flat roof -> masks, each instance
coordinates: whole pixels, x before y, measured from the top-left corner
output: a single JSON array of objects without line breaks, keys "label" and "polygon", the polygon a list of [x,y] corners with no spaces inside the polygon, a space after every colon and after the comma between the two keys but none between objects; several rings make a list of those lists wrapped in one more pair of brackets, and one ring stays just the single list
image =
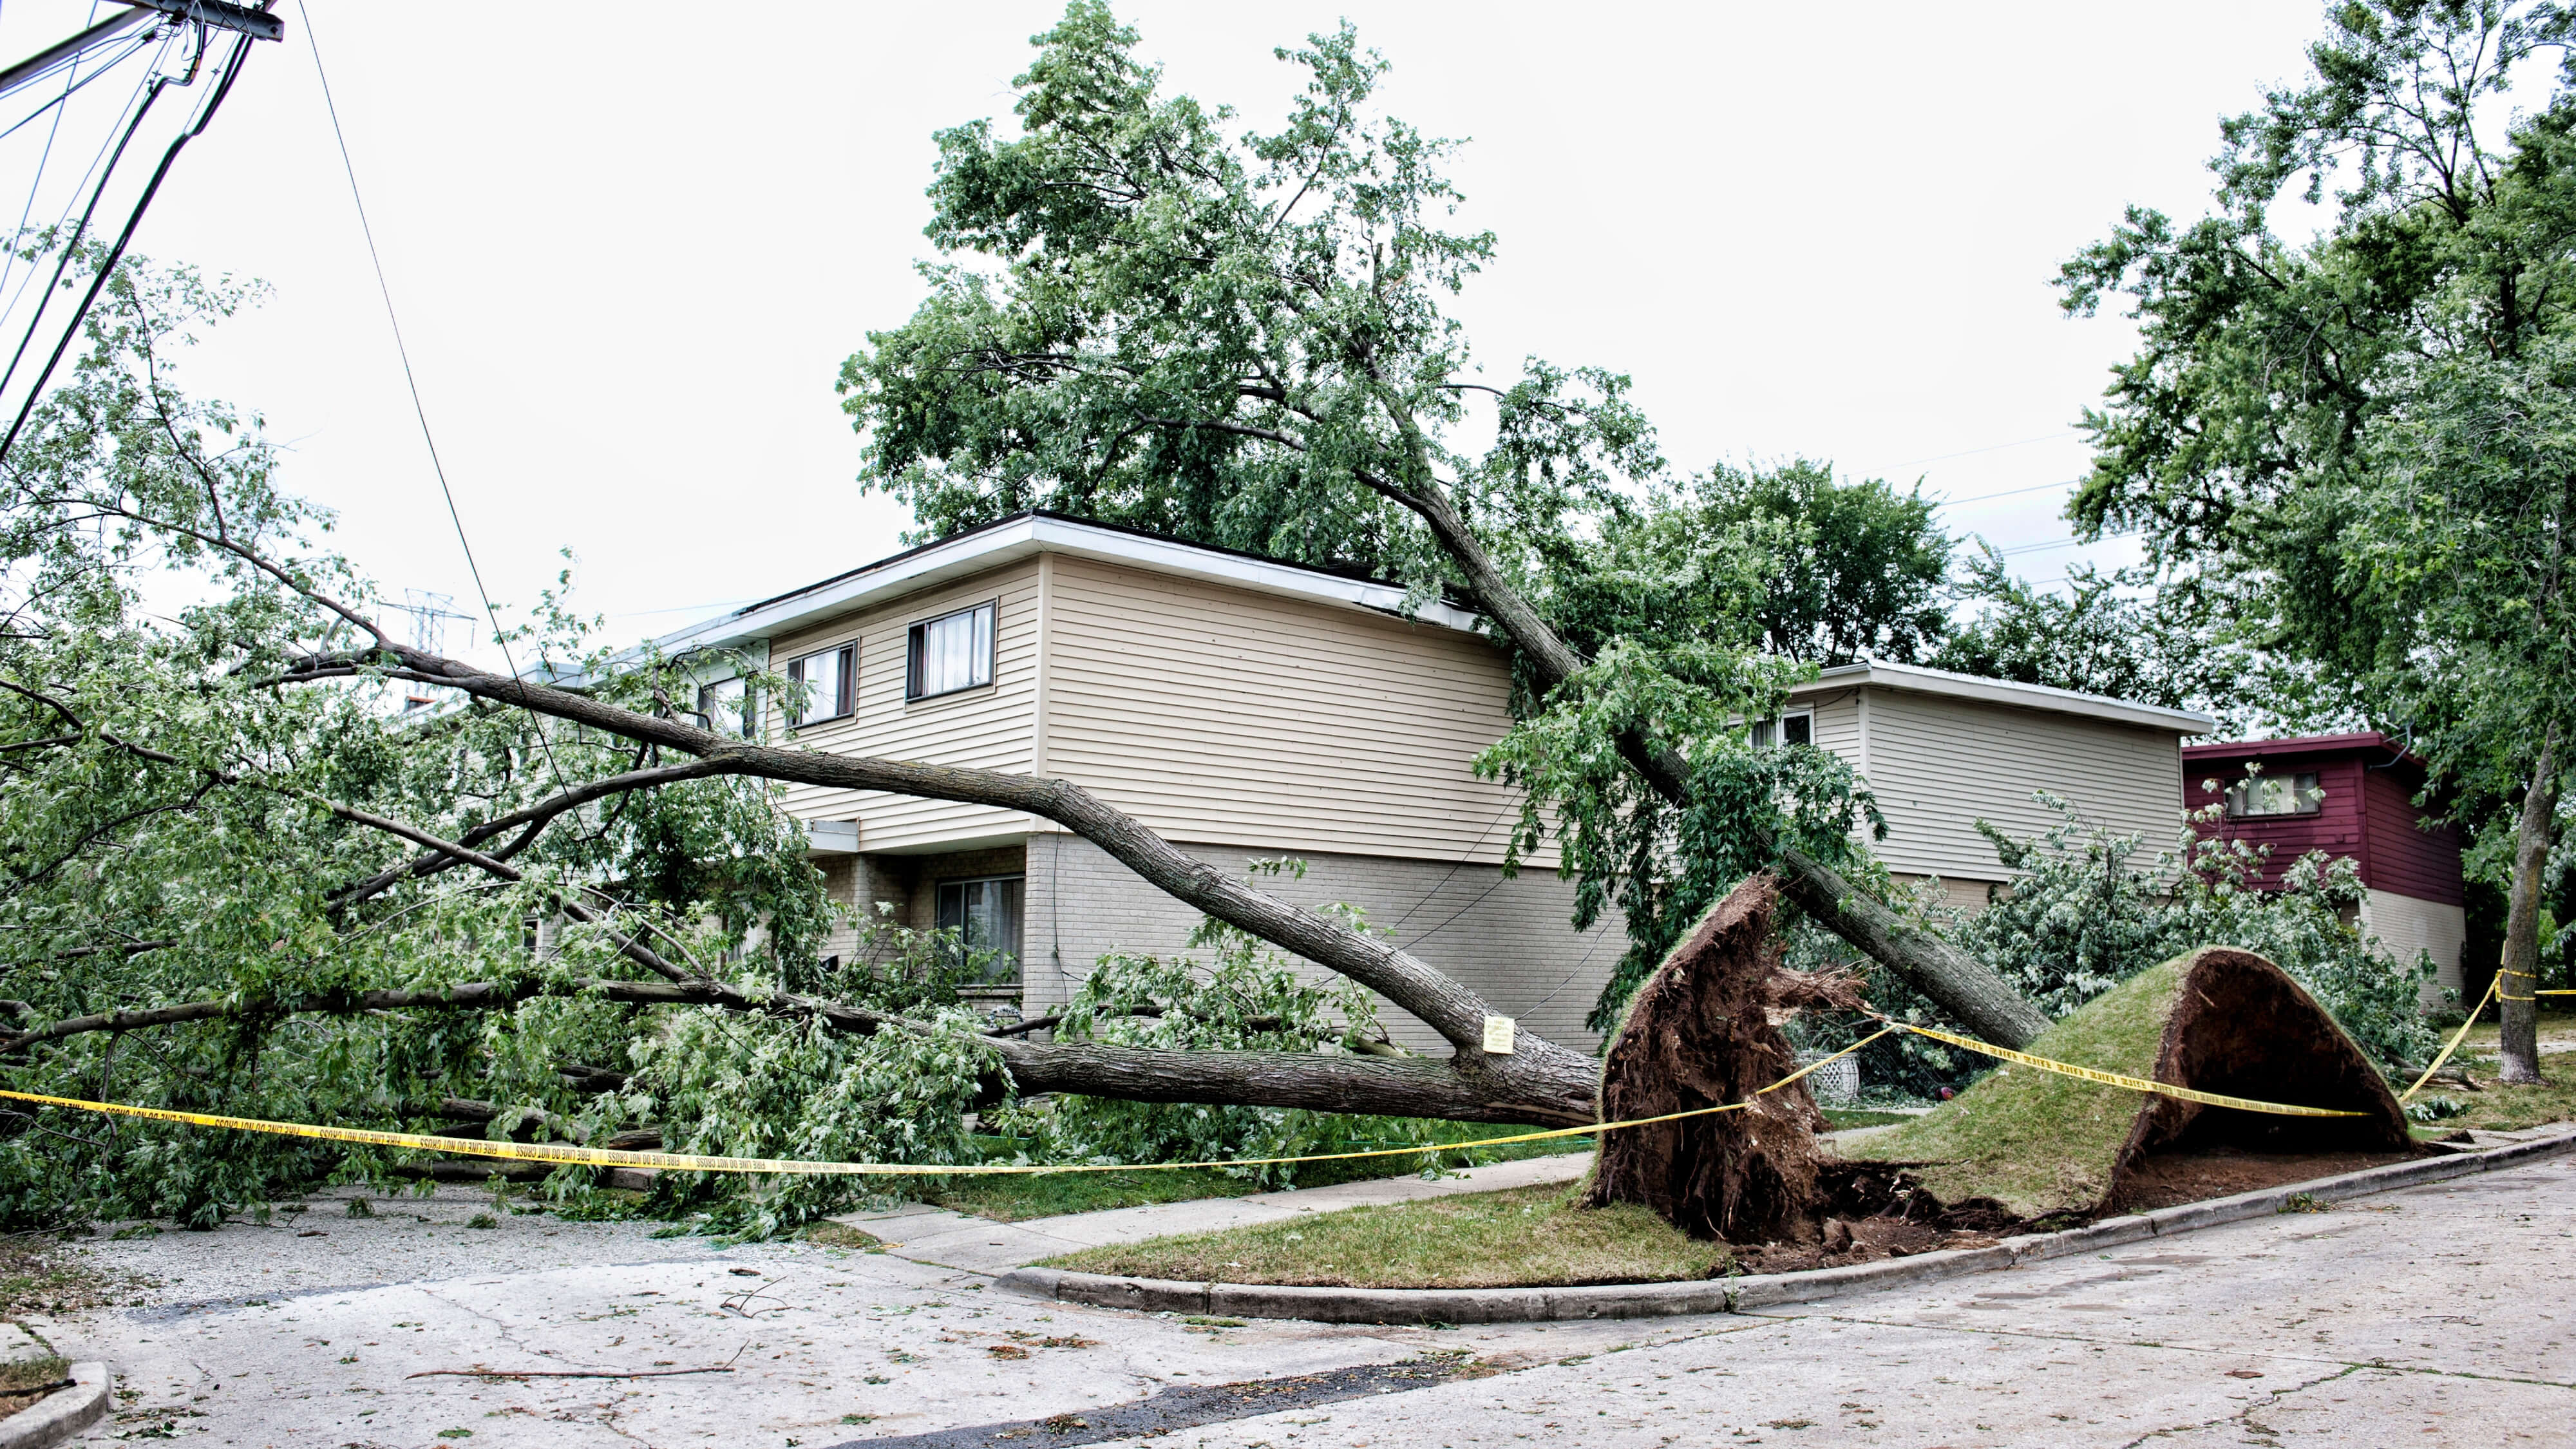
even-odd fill
[{"label": "flat roof", "polygon": [[2210,715],[2046,686],[2004,681],[1914,665],[1872,661],[1827,668],[1815,679],[1790,688],[1792,699],[1842,688],[1873,687],[2080,716],[2120,724],[2170,730],[2179,734],[2201,734],[2215,728],[2215,718]]},{"label": "flat roof", "polygon": [[2363,753],[2385,754],[2384,766],[2404,762],[2426,769],[2426,763],[2380,731],[2372,730],[2349,733],[2295,737],[2273,740],[2202,743],[2185,747],[2186,759],[2267,759],[2332,754]]},{"label": "flat roof", "polygon": [[1438,598],[1406,610],[1407,589],[1398,583],[1348,575],[1043,512],[1026,511],[693,624],[653,641],[664,655],[696,649],[741,647],[959,578],[1047,553],[1090,559],[1414,620],[1463,632],[1477,632],[1478,616]]}]

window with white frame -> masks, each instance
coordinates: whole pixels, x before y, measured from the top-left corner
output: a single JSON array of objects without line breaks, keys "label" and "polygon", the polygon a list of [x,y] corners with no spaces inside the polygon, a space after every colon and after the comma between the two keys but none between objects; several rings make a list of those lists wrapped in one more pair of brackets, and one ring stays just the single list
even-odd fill
[{"label": "window with white frame", "polygon": [[751,732],[751,698],[743,678],[737,677],[703,685],[698,692],[697,709],[706,729],[735,738],[747,737]]},{"label": "window with white frame", "polygon": [[957,931],[960,945],[969,953],[988,953],[982,984],[1008,984],[1019,980],[1024,876],[995,876],[937,882],[936,889],[936,924],[939,929]]},{"label": "window with white frame", "polygon": [[852,643],[805,655],[790,661],[786,670],[792,685],[787,702],[788,724],[804,725],[852,714],[856,666],[856,645]]},{"label": "window with white frame", "polygon": [[992,682],[996,605],[988,602],[911,625],[908,638],[907,699],[920,699],[985,686]]},{"label": "window with white frame", "polygon": [[1776,745],[1813,745],[1813,716],[1811,710],[1786,713],[1772,719],[1756,721],[1751,727],[1750,739],[1755,748],[1767,748]]},{"label": "window with white frame", "polygon": [[2320,813],[2323,795],[2316,772],[2306,772],[2279,776],[2253,775],[2236,783],[2228,790],[2226,812],[2232,818],[2309,815]]}]

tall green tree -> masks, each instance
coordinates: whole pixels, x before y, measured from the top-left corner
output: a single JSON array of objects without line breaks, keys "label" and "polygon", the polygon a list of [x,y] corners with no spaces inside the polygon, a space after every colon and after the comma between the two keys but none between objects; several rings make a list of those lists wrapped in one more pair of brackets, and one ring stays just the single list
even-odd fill
[{"label": "tall green tree", "polygon": [[[2139,329],[2140,351],[2117,369],[2105,406],[2087,414],[2097,461],[2072,510],[2085,530],[2137,529],[2154,559],[2239,617],[2253,643],[2305,662],[2354,709],[2405,733],[2470,800],[2519,797],[2505,966],[2532,970],[2542,865],[2555,834],[2576,699],[2562,655],[2554,542],[2566,523],[2553,438],[2558,341],[2569,325],[2571,237],[2576,237],[2575,109],[2561,72],[2545,106],[2518,119],[2506,97],[2568,43],[2572,21],[2560,7],[2485,0],[2359,0],[2328,9],[2325,36],[2309,48],[2313,78],[2222,124],[2216,209],[2187,228],[2142,208],[2063,269],[2064,305],[2081,315],[2124,293]],[[2529,977],[2507,976],[2503,1074],[2517,1081],[2538,1076]],[[2293,193],[2328,217],[2312,241],[2276,235],[2272,214]]]},{"label": "tall green tree", "polygon": [[1716,467],[1660,511],[1680,515],[1684,543],[1714,549],[1730,531],[1759,541],[1767,554],[1763,595],[1752,607],[1764,652],[1830,667],[1869,658],[1914,663],[1946,635],[1952,541],[1935,521],[1936,504],[1915,489],[1901,492],[1883,480],[1837,480],[1829,463],[1800,458],[1766,468]]},{"label": "tall green tree", "polygon": [[2234,639],[2230,630],[2199,616],[2193,601],[2170,589],[2140,593],[2126,575],[2081,565],[2069,568],[2065,592],[2037,587],[2011,574],[2001,553],[1988,545],[1968,559],[1957,589],[1971,616],[1944,637],[1926,662],[1953,671],[2215,714],[2222,732],[2241,733],[2263,714],[2248,703],[2269,663]]},{"label": "tall green tree", "polygon": [[[1710,721],[1768,712],[1782,679],[1753,640],[1719,634],[1625,633],[1578,642],[1577,595],[1663,588],[1664,579],[1593,580],[1594,541],[1662,471],[1650,431],[1618,373],[1532,361],[1488,382],[1443,303],[1494,255],[1493,237],[1450,229],[1459,198],[1439,168],[1452,147],[1380,112],[1373,95],[1386,64],[1344,28],[1279,56],[1302,68],[1306,86],[1277,129],[1231,131],[1232,113],[1168,94],[1105,4],[1075,0],[1019,80],[1016,136],[979,122],[940,133],[930,235],[949,259],[924,269],[930,293],[905,326],[873,334],[841,373],[848,408],[868,444],[867,482],[909,501],[931,534],[1030,507],[1051,508],[1323,565],[1359,565],[1464,599],[1517,654],[1534,751],[1521,778],[1556,805],[1605,811],[1700,817],[1724,836],[1723,860],[1778,868],[1789,898],[1989,1038],[2026,1041],[2045,1019],[1993,972],[1888,910],[1757,791],[1713,814],[1699,773],[1731,748]],[[1576,833],[1568,839],[1579,871],[1598,888],[1675,846],[1669,833]],[[1492,442],[1464,447],[1472,404]]]}]

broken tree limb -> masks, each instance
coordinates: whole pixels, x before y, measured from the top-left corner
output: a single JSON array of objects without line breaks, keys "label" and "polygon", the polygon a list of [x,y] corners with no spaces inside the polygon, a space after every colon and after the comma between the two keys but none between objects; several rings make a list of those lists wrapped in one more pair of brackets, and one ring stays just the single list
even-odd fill
[{"label": "broken tree limb", "polygon": [[[380,672],[388,677],[451,687],[475,696],[704,759],[727,761],[741,774],[787,783],[880,791],[1023,811],[1068,826],[1160,890],[1206,913],[1369,987],[1438,1032],[1464,1057],[1482,1057],[1483,1021],[1492,1010],[1477,994],[1386,941],[1350,929],[1315,912],[1289,905],[1175,848],[1136,821],[1070,781],[976,769],[766,746],[632,711],[571,690],[507,676],[407,647],[394,646],[383,652],[398,662],[382,668],[356,658],[316,660],[286,677],[289,682]],[[1564,1050],[1527,1036],[1532,1050]]]},{"label": "broken tree limb", "polygon": [[[1348,1112],[1358,1106],[1380,1114],[1555,1127],[1595,1121],[1596,1074],[1590,1059],[1566,1050],[1534,1051],[1528,1036],[1512,1056],[1478,1056],[1476,1060],[1324,1054],[1319,1052],[1163,1050],[1084,1042],[1040,1043],[977,1036],[972,1039],[995,1055],[1020,1094],[1073,1093],[1143,1101],[1204,1102]],[[538,996],[589,995],[620,1004],[694,1006],[819,1020],[832,1029],[861,1035],[883,1030],[932,1031],[924,1024],[790,993],[757,994],[713,983],[691,986],[659,982],[529,980],[467,983],[438,989],[326,993],[288,1003],[213,1000],[72,1018],[0,1038],[0,1056],[84,1033],[133,1031],[225,1018],[271,1019],[292,1014],[352,1014],[385,1009],[501,1009]]]}]

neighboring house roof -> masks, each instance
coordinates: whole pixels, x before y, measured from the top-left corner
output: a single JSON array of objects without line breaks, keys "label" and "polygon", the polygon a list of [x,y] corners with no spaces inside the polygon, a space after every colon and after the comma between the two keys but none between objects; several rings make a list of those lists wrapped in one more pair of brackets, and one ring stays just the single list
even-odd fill
[{"label": "neighboring house roof", "polygon": [[2172,730],[2179,734],[2201,734],[2215,728],[2216,719],[2210,715],[2050,687],[1998,680],[1913,665],[1882,662],[1868,662],[1825,668],[1817,678],[1789,690],[1792,701],[1831,691],[1863,686],[1911,692],[2077,716],[2114,723]]},{"label": "neighboring house roof", "polygon": [[1051,552],[1412,619],[1464,632],[1477,632],[1478,616],[1435,598],[1408,610],[1404,586],[1039,512],[1028,512],[1005,518],[695,624],[653,641],[665,655],[691,649],[739,647],[957,578]]},{"label": "neighboring house roof", "polygon": [[2455,823],[2424,824],[2415,797],[2426,777],[2426,764],[2378,731],[2188,746],[2182,752],[2186,799],[2197,808],[2224,802],[2249,765],[2260,763],[2277,774],[2313,774],[2321,790],[2305,812],[2257,815],[2226,814],[2198,825],[2203,836],[2245,840],[2271,847],[2271,857],[2254,873],[2257,885],[2278,888],[2289,865],[2311,848],[2354,859],[2365,887],[2451,906],[2464,902],[2459,833]]},{"label": "neighboring house roof", "polygon": [[2259,741],[2212,742],[2185,746],[2184,753],[2187,762],[2220,761],[2249,761],[2354,753],[2371,753],[2383,756],[2376,766],[2383,768],[2403,762],[2421,770],[2426,764],[2380,731],[2371,731]]}]

